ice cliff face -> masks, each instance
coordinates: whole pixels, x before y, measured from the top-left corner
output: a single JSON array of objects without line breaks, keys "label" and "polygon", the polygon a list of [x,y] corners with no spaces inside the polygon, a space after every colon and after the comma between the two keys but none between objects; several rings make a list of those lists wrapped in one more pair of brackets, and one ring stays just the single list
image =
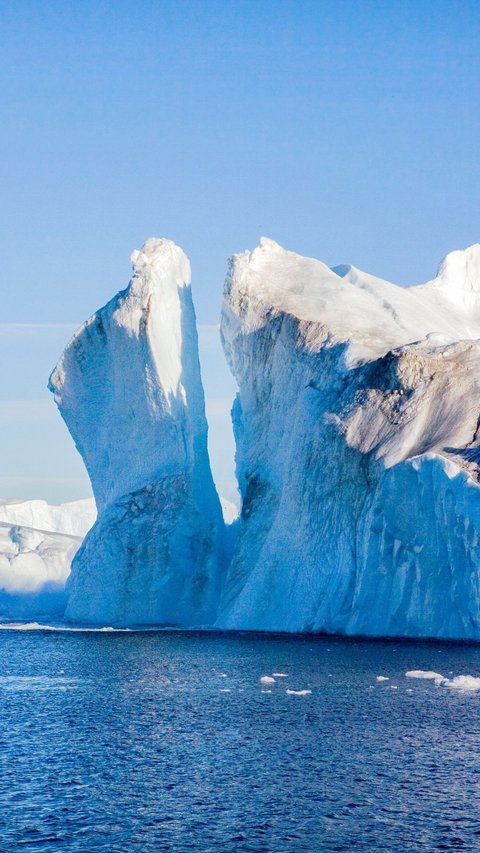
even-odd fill
[{"label": "ice cliff face", "polygon": [[240,390],[232,411],[237,444],[237,469],[243,503],[237,543],[223,593],[217,627],[288,631],[323,631],[381,635],[480,638],[480,489],[478,481],[480,453],[480,245],[447,256],[434,280],[416,287],[404,289],[350,267],[330,269],[318,261],[289,252],[265,238],[254,252],[234,256],[225,287],[222,323],[224,349]]},{"label": "ice cliff face", "polygon": [[150,239],[132,255],[134,273],[129,286],[81,326],[64,352],[50,379],[51,391],[89,471],[99,516],[73,562],[66,616],[73,621],[118,625],[147,624],[199,625],[213,621],[221,583],[222,513],[210,471],[207,449],[207,428],[198,356],[197,335],[191,292],[189,263],[182,250],[169,240]]}]

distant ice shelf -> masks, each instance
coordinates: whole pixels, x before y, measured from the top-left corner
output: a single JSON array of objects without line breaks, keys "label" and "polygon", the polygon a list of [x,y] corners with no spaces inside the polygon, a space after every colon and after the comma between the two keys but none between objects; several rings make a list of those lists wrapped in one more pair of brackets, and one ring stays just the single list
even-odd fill
[{"label": "distant ice shelf", "polygon": [[96,513],[94,500],[84,500],[53,506],[42,500],[22,501],[12,500],[0,500],[0,620],[23,618],[52,617],[62,619],[66,603],[65,585],[70,572],[70,566],[86,532],[95,520]]}]

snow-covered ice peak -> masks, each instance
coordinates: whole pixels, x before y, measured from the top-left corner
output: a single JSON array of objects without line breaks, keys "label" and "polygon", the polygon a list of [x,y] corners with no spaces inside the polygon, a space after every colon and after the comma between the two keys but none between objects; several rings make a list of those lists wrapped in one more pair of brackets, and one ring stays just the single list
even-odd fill
[{"label": "snow-covered ice peak", "polygon": [[149,238],[143,245],[141,250],[134,250],[131,254],[131,260],[134,270],[134,288],[138,285],[139,281],[167,282],[172,281],[179,287],[191,284],[191,273],[189,260],[181,249],[173,241],[162,238]]},{"label": "snow-covered ice peak", "polygon": [[424,339],[431,333],[443,336],[445,342],[480,338],[480,248],[477,244],[463,251],[450,253],[442,263],[437,277],[425,284],[409,287],[401,287],[348,265],[331,268],[320,261],[287,250],[268,238],[262,237],[256,249],[233,256],[225,286],[225,302],[242,321],[242,329],[252,331],[262,327],[273,315],[288,314],[301,321],[299,332],[312,351],[322,348],[327,338],[330,346],[340,342],[346,345],[345,361],[349,366],[377,358],[392,349]]},{"label": "snow-covered ice peak", "polygon": [[431,283],[441,287],[443,291],[451,300],[467,309],[480,309],[480,244],[476,243],[466,249],[453,251],[446,256],[440,264],[436,279]]},{"label": "snow-covered ice peak", "polygon": [[92,623],[135,624],[147,623],[204,624],[213,618],[217,598],[223,530],[221,510],[210,470],[207,447],[207,426],[199,361],[196,323],[190,284],[190,265],[183,251],[170,240],[151,238],[132,257],[134,272],[130,284],[81,326],[63,353],[50,379],[50,389],[88,469],[98,509],[98,520],[87,537],[72,566],[68,617]]}]

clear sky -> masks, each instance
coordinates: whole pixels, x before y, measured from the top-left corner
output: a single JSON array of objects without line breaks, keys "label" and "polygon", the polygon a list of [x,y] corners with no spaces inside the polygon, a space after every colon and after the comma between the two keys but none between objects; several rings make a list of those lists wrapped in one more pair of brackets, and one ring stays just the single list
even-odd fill
[{"label": "clear sky", "polygon": [[[74,327],[129,281],[129,253],[151,235],[170,237],[183,247],[192,261],[194,298],[200,323],[217,324],[225,264],[230,253],[255,246],[262,233],[295,250],[334,264],[346,262],[405,285],[431,278],[443,254],[480,240],[480,7],[477,0],[334,0],[201,0],[114,0],[3,0],[0,4],[1,207],[0,352],[3,380],[0,393],[0,495],[44,496],[58,500],[83,495],[86,488],[85,476],[45,390],[49,371]],[[206,394],[227,412],[230,387],[217,354],[206,358]],[[210,329],[205,331],[210,354],[216,352]],[[211,427],[220,434],[227,427],[220,418]],[[40,324],[35,329],[14,324]]]}]

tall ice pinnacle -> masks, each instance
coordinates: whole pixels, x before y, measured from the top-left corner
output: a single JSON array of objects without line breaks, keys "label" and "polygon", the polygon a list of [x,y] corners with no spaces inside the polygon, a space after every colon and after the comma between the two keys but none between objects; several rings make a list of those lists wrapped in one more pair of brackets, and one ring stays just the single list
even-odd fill
[{"label": "tall ice pinnacle", "polygon": [[183,251],[170,240],[152,238],[131,255],[134,271],[130,284],[81,326],[67,346],[50,378],[49,387],[88,470],[97,504],[98,518],[73,562],[66,618],[90,624],[138,625],[143,624],[196,625],[209,624],[214,617],[221,579],[222,515],[209,464],[204,399],[199,366],[197,330],[190,286],[190,264]]}]

